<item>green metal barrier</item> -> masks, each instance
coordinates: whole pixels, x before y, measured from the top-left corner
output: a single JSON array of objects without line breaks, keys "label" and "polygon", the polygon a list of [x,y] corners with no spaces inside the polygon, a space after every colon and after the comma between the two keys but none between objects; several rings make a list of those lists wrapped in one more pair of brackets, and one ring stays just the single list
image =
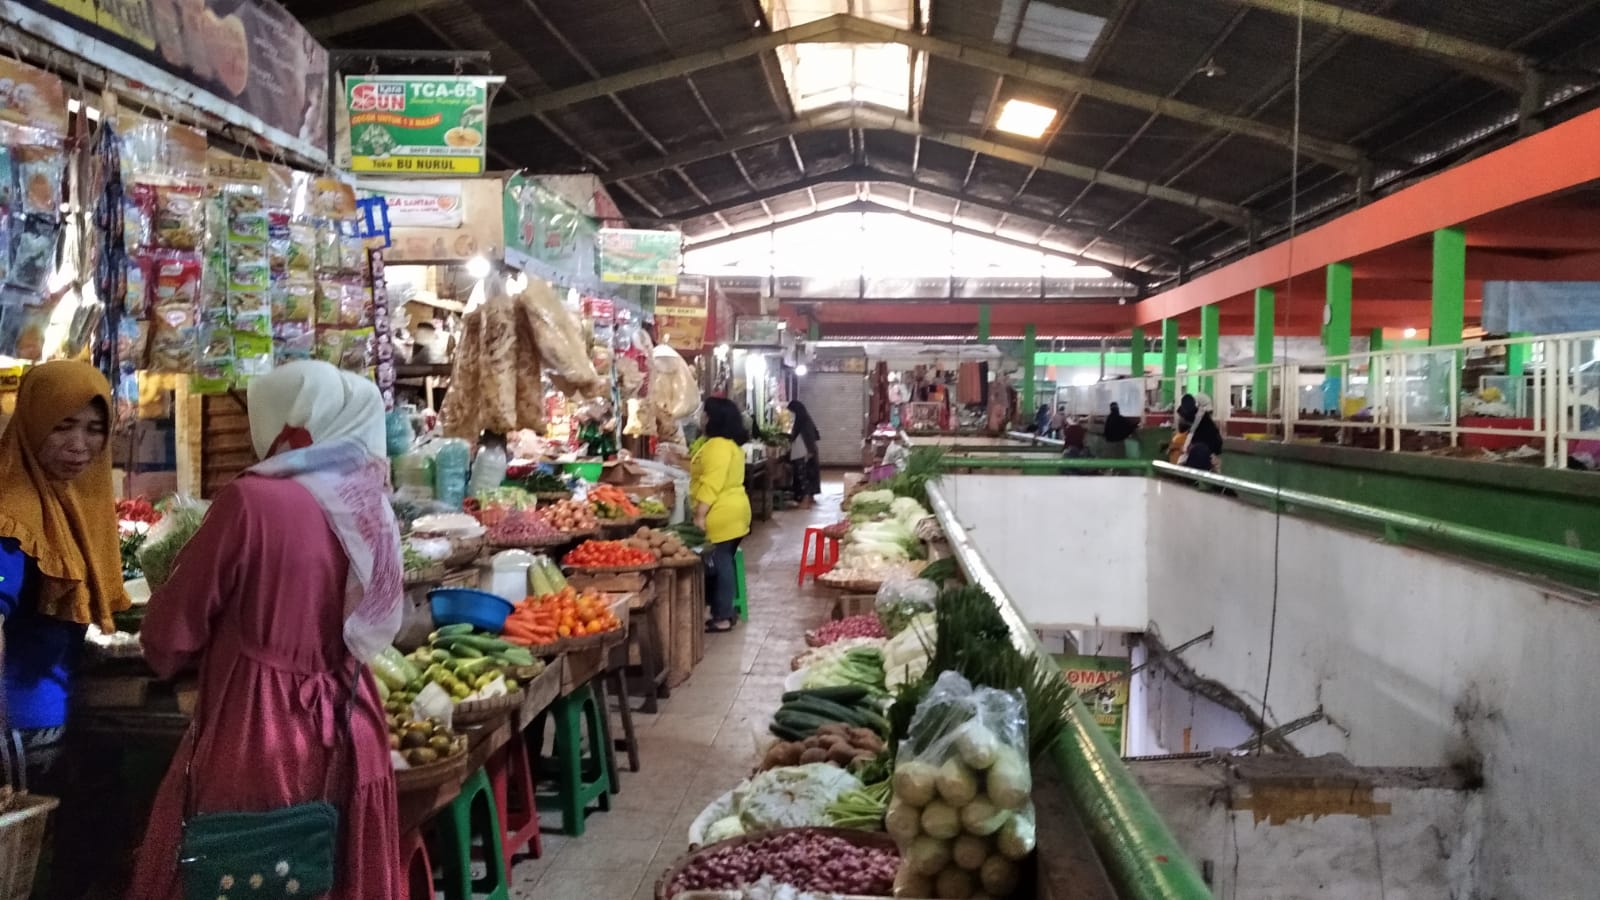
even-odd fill
[{"label": "green metal barrier", "polygon": [[1293,490],[1281,490],[1273,486],[1157,461],[1151,467],[1156,475],[1182,479],[1268,500],[1278,507],[1293,507],[1325,513],[1379,527],[1390,542],[1402,544],[1405,535],[1446,541],[1467,551],[1481,551],[1586,575],[1591,588],[1600,587],[1600,553],[1530,539]]},{"label": "green metal barrier", "polygon": [[[1100,857],[1121,896],[1130,900],[1211,900],[1212,895],[1201,876],[1149,802],[1137,780],[1108,741],[1086,706],[1074,697],[1066,730],[1053,746],[1051,754]],[[1054,665],[977,550],[937,485],[928,488],[929,502],[969,582],[986,590],[997,602],[1017,648]],[[1102,463],[1109,460],[1059,460],[1066,463]],[[1005,461],[1008,467],[1016,467],[1016,461]]]}]

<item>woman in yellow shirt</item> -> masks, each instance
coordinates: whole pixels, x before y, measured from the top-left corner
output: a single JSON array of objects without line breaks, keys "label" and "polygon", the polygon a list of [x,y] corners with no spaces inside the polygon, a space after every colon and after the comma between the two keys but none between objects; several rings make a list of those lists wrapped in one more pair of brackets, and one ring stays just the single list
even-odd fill
[{"label": "woman in yellow shirt", "polygon": [[718,633],[729,631],[737,624],[734,602],[737,587],[734,569],[735,553],[741,540],[749,533],[752,514],[744,483],[744,453],[742,445],[748,441],[742,415],[735,404],[726,398],[713,397],[705,399],[701,430],[707,439],[691,460],[691,493],[695,524],[705,531],[711,549],[707,562],[710,617],[706,625],[707,632]]}]

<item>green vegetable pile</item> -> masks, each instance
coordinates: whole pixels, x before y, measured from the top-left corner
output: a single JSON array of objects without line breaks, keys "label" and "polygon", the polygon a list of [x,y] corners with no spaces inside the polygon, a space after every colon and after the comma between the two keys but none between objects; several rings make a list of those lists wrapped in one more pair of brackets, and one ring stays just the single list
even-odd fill
[{"label": "green vegetable pile", "polygon": [[852,647],[841,655],[828,657],[806,668],[802,687],[809,689],[844,686],[854,686],[864,688],[870,693],[883,694],[885,679],[882,651],[874,647]]},{"label": "green vegetable pile", "polygon": [[851,685],[793,691],[783,694],[783,704],[775,715],[769,731],[784,741],[802,741],[830,724],[869,728],[881,738],[887,737],[890,723],[877,710],[872,691],[866,686]]}]

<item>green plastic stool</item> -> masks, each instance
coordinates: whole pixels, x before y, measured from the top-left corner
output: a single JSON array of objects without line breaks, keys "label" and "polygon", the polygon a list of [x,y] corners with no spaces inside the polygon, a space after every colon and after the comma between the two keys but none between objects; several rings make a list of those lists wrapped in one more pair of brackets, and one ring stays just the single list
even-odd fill
[{"label": "green plastic stool", "polygon": [[737,549],[734,555],[734,565],[736,588],[734,603],[736,614],[741,621],[748,621],[749,617],[748,608],[748,600],[743,550],[742,547]]},{"label": "green plastic stool", "polygon": [[554,756],[540,769],[554,776],[554,791],[541,794],[542,806],[561,813],[563,834],[574,837],[583,836],[589,804],[597,802],[600,810],[609,811],[611,807],[611,787],[615,774],[611,771],[610,736],[607,718],[590,683],[586,683],[567,696],[558,697],[526,737],[534,742],[529,749],[534,756],[542,752],[545,716],[553,717],[555,724]]},{"label": "green plastic stool", "polygon": [[[492,900],[511,900],[498,815],[489,779],[481,767],[465,780],[457,797],[437,818],[442,847],[441,878],[446,900],[473,900],[479,896]],[[484,878],[475,880],[472,876],[473,847],[475,839],[482,845],[486,872]]]}]

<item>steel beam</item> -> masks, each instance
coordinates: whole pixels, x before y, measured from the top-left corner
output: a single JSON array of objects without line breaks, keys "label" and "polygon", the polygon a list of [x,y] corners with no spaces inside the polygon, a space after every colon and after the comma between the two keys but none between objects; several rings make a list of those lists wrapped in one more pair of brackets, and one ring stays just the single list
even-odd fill
[{"label": "steel beam", "polygon": [[[901,43],[916,50],[965,65],[1121,105],[1248,136],[1290,148],[1297,143],[1292,130],[1095,79],[1056,68],[1012,58],[995,51],[988,42],[962,41],[934,37],[850,16],[843,27],[852,43]],[[1302,135],[1298,142],[1303,154],[1339,168],[1353,171],[1363,159],[1363,153],[1353,146]]]},{"label": "steel beam", "polygon": [[1347,8],[1319,0],[1228,0],[1249,7],[1272,12],[1293,18],[1303,15],[1307,22],[1357,35],[1431,56],[1454,67],[1520,93],[1533,66],[1528,58],[1515,52],[1503,50],[1392,19]]},{"label": "steel beam", "polygon": [[768,52],[785,45],[810,42],[846,42],[847,36],[844,27],[852,17],[838,14],[801,25],[734,42],[718,49],[700,52],[589,81],[572,87],[553,91],[499,108],[495,112],[495,120],[503,122],[560,109],[585,101],[614,94],[669,79],[686,76],[702,70]]},{"label": "steel beam", "polygon": [[886,130],[929,140],[978,154],[986,155],[1144,197],[1156,199],[1195,210],[1231,224],[1245,226],[1252,220],[1251,211],[1241,206],[960,133],[934,128],[901,116],[861,108],[837,107],[813,113],[776,127],[736,136],[722,142],[703,144],[653,160],[611,170],[604,176],[607,183],[642,176],[735,152],[807,132],[840,129]]},{"label": "steel beam", "polygon": [[[496,121],[505,122],[673,78],[773,50],[781,46],[801,42],[903,44],[912,50],[1000,74],[1209,127],[1242,134],[1287,147],[1296,145],[1292,130],[1099,80],[1041,64],[1012,59],[983,42],[938,38],[909,29],[899,29],[850,15],[836,14],[813,22],[732,43],[720,49],[702,52],[606,77],[511,104],[496,110]],[[1305,155],[1342,169],[1354,171],[1364,158],[1356,147],[1301,135],[1298,144]]]},{"label": "steel beam", "polygon": [[[1041,224],[1060,226],[1061,224],[1048,215],[967,194],[925,182],[872,169],[852,166],[780,185],[771,189],[681,211],[668,211],[669,221],[680,221],[720,214],[739,207],[755,204],[827,184],[854,183],[894,184]],[[1104,234],[1105,240],[1137,247],[1175,262],[1182,262],[1182,256],[1175,248],[1132,235]],[[1136,274],[1139,281],[1148,281],[1148,275],[1126,267],[1097,260],[1092,264],[1118,271],[1120,278]],[[1074,226],[1093,231],[1092,225]]]},{"label": "steel beam", "polygon": [[376,0],[325,16],[306,20],[304,25],[312,35],[323,41],[342,34],[374,26],[395,19],[424,12],[448,4],[451,0]]}]

